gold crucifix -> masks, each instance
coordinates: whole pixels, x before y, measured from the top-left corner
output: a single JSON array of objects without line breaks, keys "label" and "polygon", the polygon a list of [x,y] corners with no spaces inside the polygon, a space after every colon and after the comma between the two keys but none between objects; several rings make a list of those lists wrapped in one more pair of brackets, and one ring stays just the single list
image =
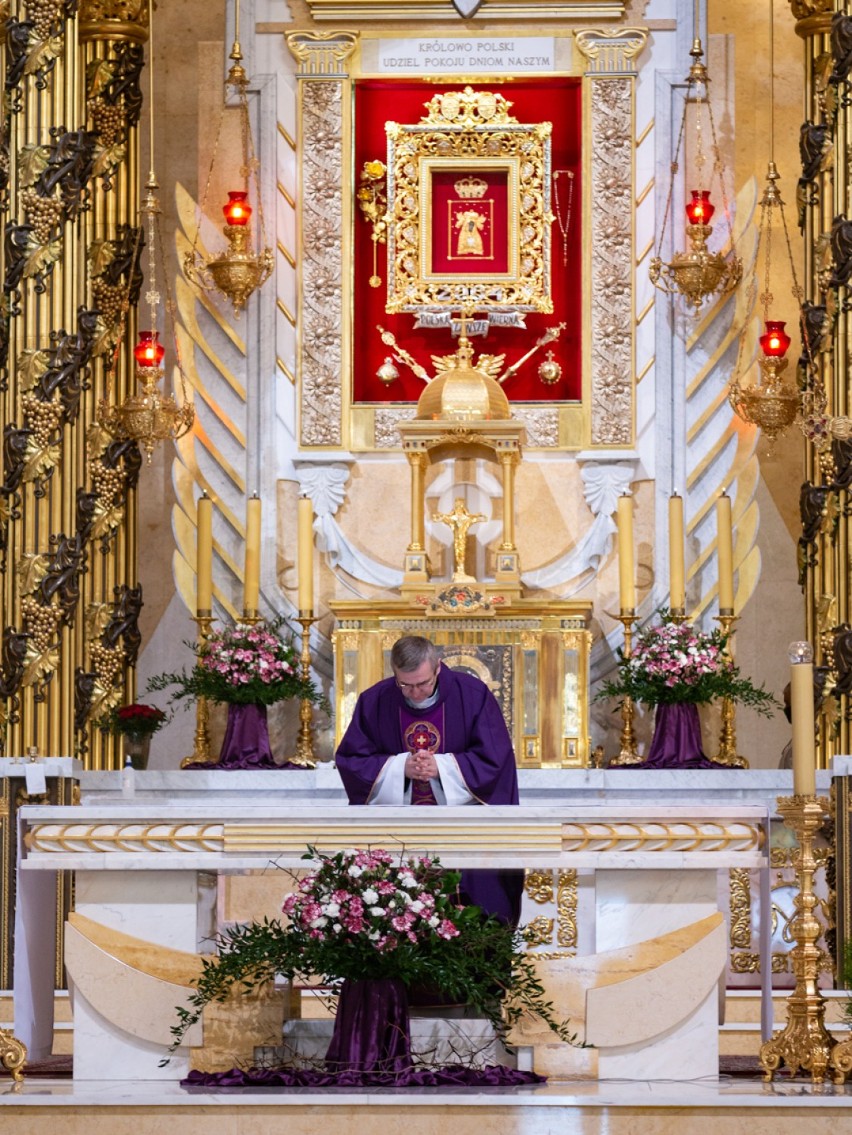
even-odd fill
[{"label": "gold crucifix", "polygon": [[465,583],[476,582],[475,578],[465,573],[464,567],[467,538],[468,531],[472,524],[487,520],[486,516],[480,513],[470,514],[467,509],[463,498],[456,497],[452,511],[448,513],[433,513],[433,520],[446,524],[453,530],[454,553],[454,570],[452,578],[452,583]]}]

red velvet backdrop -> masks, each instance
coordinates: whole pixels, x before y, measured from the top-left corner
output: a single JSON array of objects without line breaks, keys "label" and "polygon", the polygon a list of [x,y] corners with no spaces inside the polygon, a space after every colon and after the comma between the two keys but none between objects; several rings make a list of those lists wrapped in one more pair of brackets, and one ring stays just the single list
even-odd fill
[{"label": "red velvet backdrop", "polygon": [[[537,352],[503,388],[511,401],[579,400],[581,396],[582,192],[582,157],[581,80],[564,78],[556,79],[525,79],[503,85],[498,90],[513,104],[509,112],[521,123],[552,122],[551,168],[575,172],[567,264],[563,267],[561,234],[556,221],[551,230],[551,291],[555,310],[549,315],[526,313],[526,330],[492,327],[487,338],[477,337],[473,340],[476,353],[507,354],[507,365],[521,357],[548,327],[564,321],[567,326],[560,339]],[[371,227],[355,207],[353,401],[358,402],[392,402],[417,401],[424,387],[422,381],[399,363],[400,378],[387,388],[375,375],[389,350],[381,341],[377,323],[396,334],[398,342],[432,374],[430,356],[451,354],[457,344],[447,330],[413,330],[413,313],[386,314],[387,276],[386,245],[379,245],[378,273],[383,280],[380,288],[369,287],[373,253]],[[355,84],[355,181],[366,160],[386,160],[387,146],[384,124],[389,120],[408,125],[421,121],[425,103],[440,91],[458,89],[458,82],[440,85],[416,81],[366,80]],[[560,382],[548,387],[538,378],[537,369],[549,348],[563,368]],[[568,179],[562,176],[559,187],[563,215],[568,205]],[[494,90],[493,85],[481,84],[473,88]],[[551,190],[551,212],[557,213]]]}]

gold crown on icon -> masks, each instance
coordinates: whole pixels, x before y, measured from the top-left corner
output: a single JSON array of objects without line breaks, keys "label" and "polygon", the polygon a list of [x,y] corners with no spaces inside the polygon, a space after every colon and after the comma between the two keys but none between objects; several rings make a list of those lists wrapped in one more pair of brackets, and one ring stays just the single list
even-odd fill
[{"label": "gold crown on icon", "polygon": [[454,183],[455,190],[459,197],[465,199],[478,199],[483,197],[488,188],[487,182],[480,178],[472,176],[467,176]]}]

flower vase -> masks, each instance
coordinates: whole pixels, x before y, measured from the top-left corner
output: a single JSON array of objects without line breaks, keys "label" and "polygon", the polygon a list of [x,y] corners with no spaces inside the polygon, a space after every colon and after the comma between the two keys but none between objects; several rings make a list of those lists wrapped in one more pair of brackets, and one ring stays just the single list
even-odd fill
[{"label": "flower vase", "polygon": [[138,771],[147,769],[151,739],[151,735],[137,736],[122,734],[122,747],[125,760],[129,757],[133,768]]},{"label": "flower vase", "polygon": [[277,768],[271,751],[267,721],[267,706],[255,704],[229,704],[226,731],[223,739],[218,767],[236,769]]},{"label": "flower vase", "polygon": [[407,988],[400,979],[377,978],[373,979],[345,979],[340,992],[332,1037],[326,1056],[326,1065],[329,1071],[340,1072],[344,1071],[382,1073],[393,1076],[409,1070],[411,1065]]},{"label": "flower vase", "polygon": [[692,703],[658,704],[655,713],[655,728],[649,752],[641,767],[664,769],[703,768],[717,767],[702,752],[701,730],[698,706]]}]

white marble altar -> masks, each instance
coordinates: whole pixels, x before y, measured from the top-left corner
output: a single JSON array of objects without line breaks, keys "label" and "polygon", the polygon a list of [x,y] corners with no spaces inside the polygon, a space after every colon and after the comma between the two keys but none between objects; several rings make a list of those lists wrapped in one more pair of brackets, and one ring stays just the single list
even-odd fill
[{"label": "white marble altar", "polygon": [[[572,800],[566,792],[559,801],[515,807],[418,809],[398,808],[351,808],[293,799],[294,777],[321,780],[326,770],[310,773],[267,773],[237,792],[236,773],[177,774],[197,792],[177,796],[167,783],[173,774],[139,774],[133,798],[121,797],[115,780],[88,781],[81,807],[24,809],[26,856],[22,863],[21,887],[56,869],[76,871],[79,912],[104,927],[188,956],[209,946],[210,922],[198,897],[197,882],[209,874],[305,867],[301,856],[308,842],[324,849],[371,844],[439,854],[445,865],[471,867],[510,866],[586,871],[594,912],[592,952],[601,955],[644,947],[669,932],[695,926],[718,910],[717,873],[733,868],[762,869],[765,865],[769,801],[667,803],[659,795],[655,803]],[[595,1012],[580,1004],[581,1024],[598,1030],[599,1075],[636,1075],[654,1045],[665,1044],[656,1061],[684,1078],[713,1074],[718,1058],[718,1019],[713,991],[724,970],[724,950],[705,956],[700,1004],[688,1004],[683,1019],[656,1033],[650,1012],[643,1038],[632,1044],[613,1043],[601,1025],[609,1010]],[[74,1010],[82,1025],[75,1041],[75,1077],[121,1079],[179,1078],[187,1067],[184,1052],[164,1070],[157,1067],[172,1021],[162,1023],[162,1048],[158,1050],[155,1034],[134,1035],[77,989]],[[132,972],[117,969],[115,997],[132,997]],[[36,1046],[46,1038],[47,1022],[39,1022],[29,1043]],[[27,954],[33,980],[41,963],[38,951]],[[213,796],[195,777],[213,777]],[[280,796],[273,783],[283,777],[288,781]],[[636,962],[630,979],[642,979]]]}]

